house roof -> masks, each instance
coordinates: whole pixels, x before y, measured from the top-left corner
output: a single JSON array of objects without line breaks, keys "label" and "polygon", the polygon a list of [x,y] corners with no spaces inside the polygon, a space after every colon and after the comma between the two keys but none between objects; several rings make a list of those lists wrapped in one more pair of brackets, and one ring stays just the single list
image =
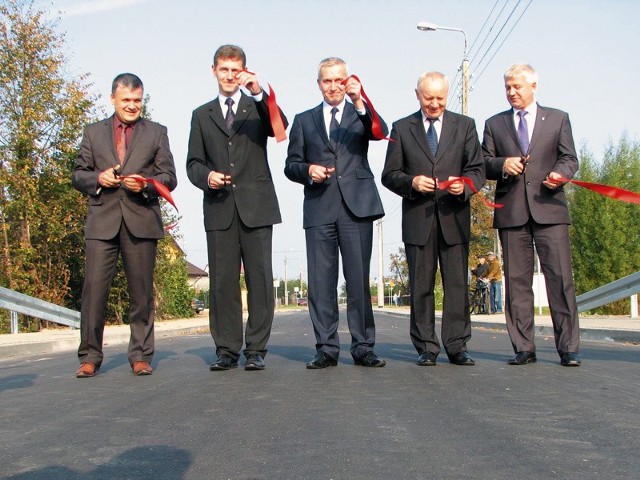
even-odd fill
[{"label": "house roof", "polygon": [[209,277],[208,272],[198,267],[187,261],[188,276],[191,277]]}]

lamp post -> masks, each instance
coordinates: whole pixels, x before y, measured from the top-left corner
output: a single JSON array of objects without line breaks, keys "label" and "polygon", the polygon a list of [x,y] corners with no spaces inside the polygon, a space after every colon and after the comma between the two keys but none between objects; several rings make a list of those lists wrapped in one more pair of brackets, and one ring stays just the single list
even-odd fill
[{"label": "lamp post", "polygon": [[463,29],[438,25],[426,22],[419,22],[417,25],[417,29],[423,31],[427,31],[444,30],[461,32],[464,36],[464,51],[462,65],[462,111],[463,115],[468,115],[469,82],[469,61],[467,57],[467,37],[466,33]]}]

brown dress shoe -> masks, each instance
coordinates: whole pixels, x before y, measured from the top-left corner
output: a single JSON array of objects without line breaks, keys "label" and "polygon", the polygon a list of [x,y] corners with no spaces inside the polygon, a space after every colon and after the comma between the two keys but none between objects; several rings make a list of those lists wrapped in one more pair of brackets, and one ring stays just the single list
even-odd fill
[{"label": "brown dress shoe", "polygon": [[149,363],[142,361],[137,361],[133,363],[132,367],[134,375],[139,376],[147,375],[151,375],[153,370]]},{"label": "brown dress shoe", "polygon": [[82,363],[76,372],[76,378],[87,378],[95,376],[99,368],[99,367],[92,363],[86,362],[87,363]]}]

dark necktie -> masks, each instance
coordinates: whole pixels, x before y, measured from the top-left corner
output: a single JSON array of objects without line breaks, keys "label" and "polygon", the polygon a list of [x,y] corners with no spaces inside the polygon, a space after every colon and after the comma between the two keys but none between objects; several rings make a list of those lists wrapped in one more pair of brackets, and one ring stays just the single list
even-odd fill
[{"label": "dark necktie", "polygon": [[228,108],[226,113],[225,120],[226,125],[228,130],[231,131],[232,126],[235,118],[235,115],[232,108],[234,102],[232,98],[227,98],[225,102]]},{"label": "dark necktie", "polygon": [[117,128],[116,149],[120,163],[123,164],[126,154],[127,147],[126,144],[126,130],[128,127],[128,125],[120,124]]},{"label": "dark necktie", "polygon": [[333,145],[337,145],[339,125],[336,116],[338,109],[336,106],[331,109],[331,117],[329,129],[329,137]]},{"label": "dark necktie", "polygon": [[438,120],[436,119],[427,118],[430,124],[427,133],[427,140],[432,153],[435,157],[437,153],[438,143],[437,133],[434,124],[434,122]]},{"label": "dark necktie", "polygon": [[519,117],[519,122],[517,131],[522,153],[524,155],[528,154],[529,144],[528,125],[525,116],[528,112],[523,110],[516,112]]}]

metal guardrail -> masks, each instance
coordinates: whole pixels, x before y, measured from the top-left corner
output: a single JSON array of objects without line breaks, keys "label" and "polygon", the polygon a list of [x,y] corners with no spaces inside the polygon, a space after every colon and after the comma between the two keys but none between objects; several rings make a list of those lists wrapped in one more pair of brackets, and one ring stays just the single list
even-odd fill
[{"label": "metal guardrail", "polygon": [[640,272],[637,272],[600,287],[577,297],[578,312],[584,312],[636,294],[640,292]]},{"label": "metal guardrail", "polygon": [[5,288],[0,286],[0,308],[6,309],[11,312],[11,333],[18,333],[18,319],[17,314],[19,313],[44,320],[76,328],[80,328],[80,313],[76,311]]}]

